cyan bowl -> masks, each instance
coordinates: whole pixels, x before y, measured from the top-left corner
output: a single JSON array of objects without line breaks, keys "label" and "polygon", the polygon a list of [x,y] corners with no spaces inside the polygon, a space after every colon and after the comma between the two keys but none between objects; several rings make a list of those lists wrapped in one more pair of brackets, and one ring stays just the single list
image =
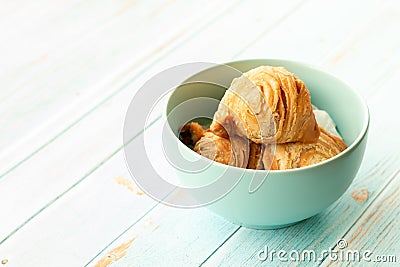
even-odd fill
[{"label": "cyan bowl", "polygon": [[[232,62],[225,64],[243,72],[262,65],[283,66],[304,81],[311,94],[312,103],[321,109],[326,110],[337,124],[337,128],[348,146],[346,150],[331,159],[315,165],[297,169],[273,171],[266,171],[242,169],[224,165],[203,158],[202,163],[209,161],[209,167],[198,173],[177,172],[180,180],[185,186],[199,186],[211,183],[222,173],[228,169],[231,177],[239,180],[231,190],[221,198],[207,205],[210,210],[232,222],[246,227],[260,229],[272,229],[290,225],[310,217],[324,210],[341,197],[353,180],[359,169],[365,150],[369,125],[369,114],[367,105],[360,95],[346,83],[328,73],[310,65],[293,61],[274,59],[257,59]],[[178,138],[179,128],[195,115],[212,117],[217,108],[217,104],[194,105],[188,110],[184,112],[171,112],[176,106],[187,100],[198,97],[221,99],[226,89],[222,86],[199,82],[194,82],[178,87],[170,96],[167,106],[167,111],[168,124],[174,134],[174,139],[170,142],[175,142],[184,157],[196,164],[199,157],[196,153],[185,146]],[[233,77],[224,77],[224,72],[216,66],[202,73],[204,79],[208,77],[212,80],[218,77],[228,86]],[[266,179],[255,192],[249,192],[249,185],[255,174],[260,175],[267,174]]]}]

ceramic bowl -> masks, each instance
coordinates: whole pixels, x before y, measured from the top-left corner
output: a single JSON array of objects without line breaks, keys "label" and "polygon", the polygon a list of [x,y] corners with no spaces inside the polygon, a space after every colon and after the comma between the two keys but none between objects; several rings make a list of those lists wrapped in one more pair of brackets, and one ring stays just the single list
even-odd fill
[{"label": "ceramic bowl", "polygon": [[[324,210],[341,197],[353,180],[359,169],[365,150],[369,125],[369,113],[366,103],[358,93],[346,83],[326,72],[310,65],[293,61],[274,59],[257,59],[233,62],[225,64],[241,72],[245,72],[260,65],[282,66],[303,80],[310,92],[312,103],[318,107],[328,112],[337,125],[337,129],[348,146],[346,150],[334,157],[318,164],[297,169],[273,171],[242,169],[221,164],[201,157],[203,163],[208,161],[207,167],[197,172],[178,172],[179,179],[185,186],[199,186],[212,183],[223,173],[228,172],[231,179],[237,181],[225,194],[207,205],[210,210],[232,222],[246,227],[260,229],[272,229],[290,225],[310,217]],[[203,117],[212,117],[218,106],[218,101],[197,105],[191,105],[189,109],[178,112],[170,112],[179,104],[190,99],[200,97],[216,99],[221,99],[232,78],[232,73],[226,76],[220,67],[214,67],[202,73],[203,77],[213,79],[219,77],[224,85],[211,84],[202,82],[194,82],[180,86],[172,93],[168,101],[166,113],[168,120],[168,124],[174,135],[174,139],[170,142],[176,142],[183,156],[194,164],[198,164],[198,155],[183,144],[178,137],[180,127],[194,116]],[[255,191],[248,190],[253,178],[260,175],[266,178]],[[199,199],[203,196],[194,196]]]}]

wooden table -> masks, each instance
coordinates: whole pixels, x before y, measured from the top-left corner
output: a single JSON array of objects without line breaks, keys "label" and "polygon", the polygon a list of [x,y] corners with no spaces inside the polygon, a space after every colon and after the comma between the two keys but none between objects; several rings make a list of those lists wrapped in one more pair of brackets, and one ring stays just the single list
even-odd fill
[{"label": "wooden table", "polygon": [[[333,261],[326,257],[320,262],[260,262],[257,253],[267,245],[271,249],[287,251],[313,249],[319,253],[324,249],[335,248],[339,238],[348,241],[348,249],[373,251],[373,255],[395,255],[400,263],[400,137],[400,121],[397,110],[400,96],[400,5],[398,1],[321,1],[317,0],[267,1],[176,1],[87,0],[53,1],[47,0],[27,1],[16,0],[0,2],[0,213],[0,266],[162,266],[203,265],[207,266],[302,265],[347,265],[356,263]],[[292,227],[266,231],[246,229],[231,223],[205,209],[178,209],[159,204],[145,194],[133,183],[124,161],[122,135],[125,112],[135,93],[146,80],[168,67],[193,61],[224,62],[249,58],[286,58],[314,64],[331,72],[352,84],[368,102],[371,115],[371,124],[366,154],[358,175],[346,193],[327,210]]]}]

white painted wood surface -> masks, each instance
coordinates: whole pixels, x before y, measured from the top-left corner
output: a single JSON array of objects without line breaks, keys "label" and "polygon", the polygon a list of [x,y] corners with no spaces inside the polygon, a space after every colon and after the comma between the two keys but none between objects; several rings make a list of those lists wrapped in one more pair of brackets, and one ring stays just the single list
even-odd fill
[{"label": "white painted wood surface", "polygon": [[[334,246],[338,239],[345,238],[352,249],[371,249],[377,254],[396,254],[400,263],[399,183],[400,149],[400,120],[395,111],[399,96],[400,58],[400,4],[396,1],[320,1],[316,0],[270,1],[148,1],[110,0],[52,1],[0,1],[0,126],[0,266],[105,266],[195,266],[200,265],[247,266],[262,265],[256,254],[265,245],[278,249],[314,249],[318,251]],[[322,67],[348,81],[367,99],[371,114],[371,129],[365,159],[356,180],[342,198],[323,213],[292,227],[273,231],[258,231],[241,228],[203,209],[184,210],[163,206],[142,193],[132,181],[125,166],[122,150],[122,127],[127,106],[139,87],[154,74],[176,64],[197,61],[223,62],[246,58],[285,58],[304,61]],[[156,120],[149,131],[157,132],[162,121]],[[343,264],[326,259],[321,264],[325,266]],[[279,263],[283,265],[302,265],[306,263]],[[170,197],[180,197],[178,191]]]}]

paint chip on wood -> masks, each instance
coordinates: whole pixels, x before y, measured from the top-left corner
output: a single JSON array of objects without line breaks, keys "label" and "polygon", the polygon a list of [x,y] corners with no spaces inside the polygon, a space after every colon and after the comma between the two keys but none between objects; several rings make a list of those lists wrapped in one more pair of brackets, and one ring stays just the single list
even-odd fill
[{"label": "paint chip on wood", "polygon": [[356,189],[351,193],[351,197],[355,200],[359,202],[364,202],[368,199],[369,195],[369,193],[367,189]]},{"label": "paint chip on wood", "polygon": [[121,177],[116,177],[115,179],[116,183],[121,185],[125,187],[132,192],[136,193],[138,195],[143,195],[143,191],[142,191],[136,187],[132,180],[129,180],[125,178]]},{"label": "paint chip on wood", "polygon": [[102,267],[109,266],[110,264],[119,260],[127,254],[127,251],[135,239],[136,238],[134,238],[129,241],[117,247],[110,251],[96,263],[95,267]]}]

